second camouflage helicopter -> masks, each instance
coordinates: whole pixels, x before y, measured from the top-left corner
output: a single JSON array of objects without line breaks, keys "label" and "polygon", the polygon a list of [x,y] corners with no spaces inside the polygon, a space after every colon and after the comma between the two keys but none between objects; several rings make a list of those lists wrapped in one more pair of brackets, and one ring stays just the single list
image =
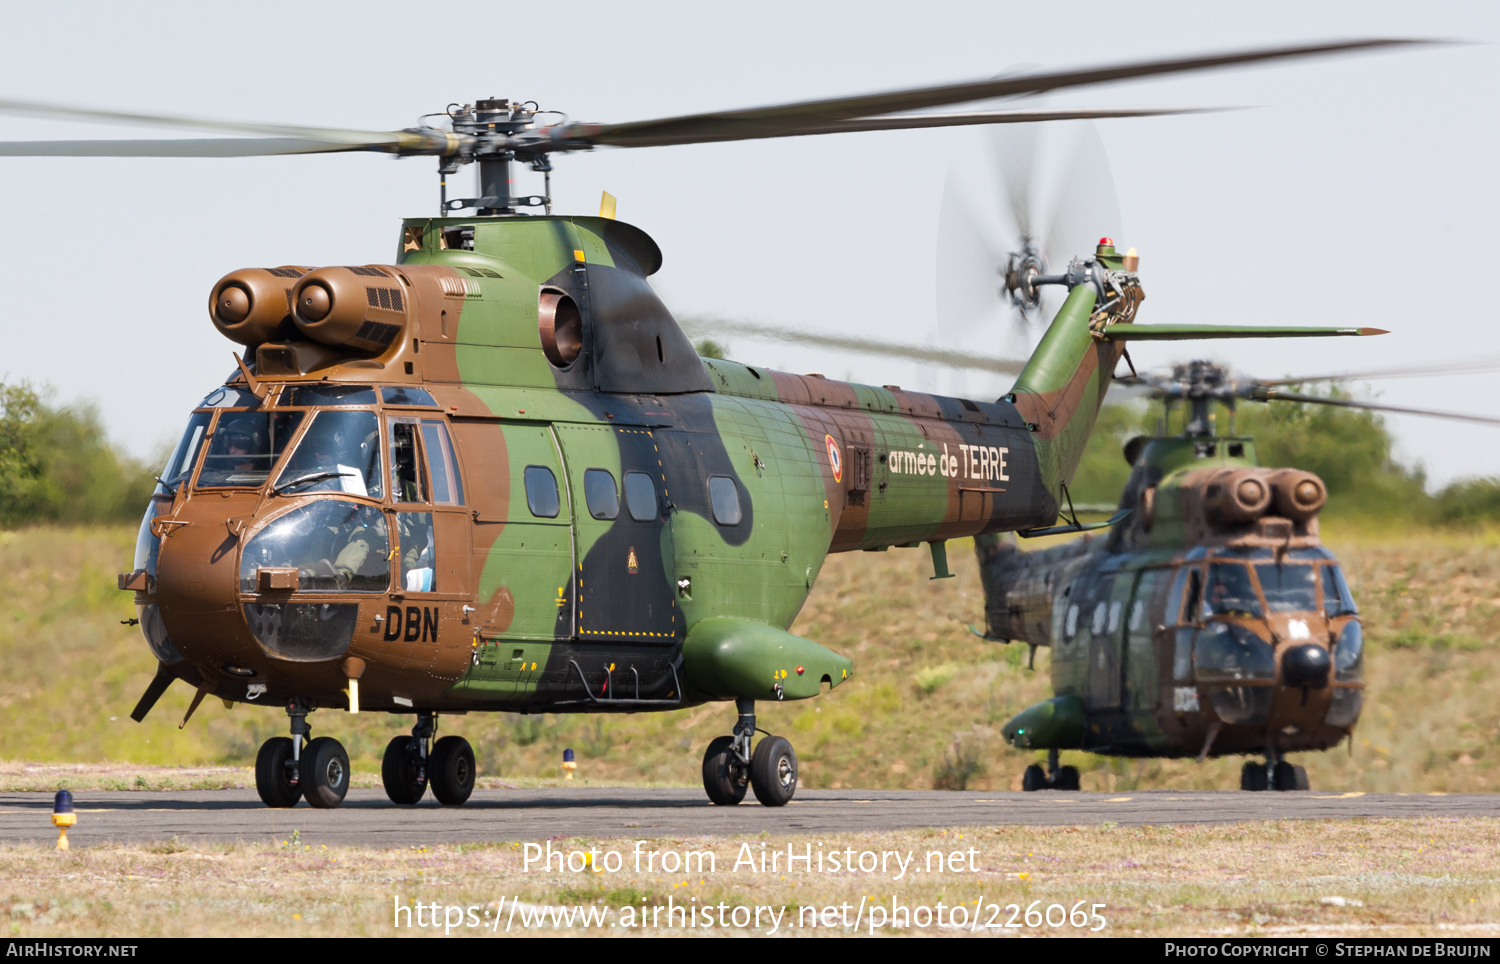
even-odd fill
[{"label": "second camouflage helicopter", "polygon": [[1215,433],[1212,404],[1278,400],[1412,413],[1498,424],[1498,419],[1410,409],[1288,392],[1277,382],[1238,381],[1210,362],[1178,366],[1169,377],[1147,376],[1124,379],[1149,386],[1155,398],[1189,405],[1182,435],[1132,438],[1124,450],[1132,469],[1118,508],[1131,514],[1106,536],[1027,553],[993,535],[976,539],[987,601],[987,638],[1049,647],[1053,697],[1021,712],[1002,727],[1003,738],[1019,749],[1048,751],[1048,767],[1032,764],[1023,775],[1023,789],[1079,790],[1078,769],[1058,764],[1063,749],[1130,757],[1264,756],[1242,766],[1241,790],[1308,790],[1305,769],[1288,761],[1287,754],[1328,749],[1351,736],[1363,703],[1365,655],[1363,622],[1338,563],[1319,538],[1318,516],[1328,497],[1322,480],[1308,471],[1260,467],[1251,438]]}]

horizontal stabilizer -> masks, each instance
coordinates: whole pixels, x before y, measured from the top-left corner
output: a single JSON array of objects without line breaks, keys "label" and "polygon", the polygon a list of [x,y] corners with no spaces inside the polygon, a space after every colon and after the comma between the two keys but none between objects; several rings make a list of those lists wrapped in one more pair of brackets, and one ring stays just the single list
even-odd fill
[{"label": "horizontal stabilizer", "polygon": [[1362,336],[1386,334],[1387,330],[1365,327],[1230,326],[1206,325],[1155,325],[1119,324],[1104,329],[1099,335],[1111,341],[1152,341],[1263,338]]},{"label": "horizontal stabilizer", "polygon": [[1110,527],[1117,524],[1130,515],[1133,510],[1129,508],[1125,508],[1118,511],[1106,521],[1091,523],[1081,523],[1075,522],[1043,528],[1017,530],[1016,535],[1022,538],[1031,538],[1069,533],[1091,531]]}]

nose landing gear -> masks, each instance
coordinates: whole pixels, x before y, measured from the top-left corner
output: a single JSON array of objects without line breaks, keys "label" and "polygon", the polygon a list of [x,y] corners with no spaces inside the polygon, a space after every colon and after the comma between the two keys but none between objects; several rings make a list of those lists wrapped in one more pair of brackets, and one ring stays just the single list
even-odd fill
[{"label": "nose landing gear", "polygon": [[751,743],[756,727],[753,700],[743,699],[735,701],[739,717],[732,735],[716,737],[705,750],[702,771],[704,787],[712,803],[723,806],[737,805],[743,799],[748,789],[752,789],[758,801],[765,806],[783,806],[793,798],[798,780],[798,762],[792,746],[785,738],[768,735],[751,750]]},{"label": "nose landing gear", "polygon": [[1059,766],[1059,753],[1057,749],[1049,749],[1048,762],[1046,770],[1036,763],[1027,767],[1023,775],[1023,790],[1028,792],[1049,789],[1063,791],[1079,791],[1081,787],[1079,772],[1075,766]]}]

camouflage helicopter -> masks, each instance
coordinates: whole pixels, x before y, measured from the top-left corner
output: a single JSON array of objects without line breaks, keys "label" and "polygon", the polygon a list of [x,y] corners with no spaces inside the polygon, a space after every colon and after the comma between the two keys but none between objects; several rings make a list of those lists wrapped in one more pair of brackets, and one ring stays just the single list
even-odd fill
[{"label": "camouflage helicopter", "polygon": [[[1045,284],[1067,289],[1066,300],[1010,393],[993,403],[933,396],[701,359],[647,281],[663,262],[656,243],[604,206],[599,217],[552,216],[549,195],[513,195],[512,167],[521,162],[548,178],[553,153],[843,132],[1171,113],[1172,109],[1008,110],[945,114],[893,113],[1123,79],[1405,43],[1358,41],[1013,76],[972,83],[621,124],[543,123],[536,103],[489,99],[446,112],[448,126],[377,132],[198,121],[3,101],[0,111],[210,129],[249,137],[0,143],[0,155],[237,156],[358,151],[439,158],[441,215],[404,220],[392,264],[238,269],[212,286],[207,304],[215,328],[244,349],[229,377],[194,409],[142,521],[133,568],[118,583],[135,594],[141,628],[160,666],[131,716],[141,721],[175,679],[196,688],[183,725],[205,698],[282,706],[291,735],[267,740],[256,757],[257,792],[268,806],[337,807],[349,787],[349,756],[334,737],[310,738],[309,714],[318,708],[412,714],[415,727],[386,747],[381,779],[392,802],[462,804],[475,786],[475,754],[462,736],[436,738],[438,714],[667,711],[707,701],[735,701],[737,723],[705,749],[702,781],[713,803],[786,804],[797,786],[797,755],[782,736],[756,741],[755,701],[809,698],[850,678],[852,661],[787,631],[830,552],[928,543],[938,575],[946,574],[945,540],[988,532],[1051,530],[1126,339],[1269,336],[1291,330],[1138,325],[1133,320],[1142,296],[1136,271],[1107,242],[1054,275],[1033,258],[1014,281],[1026,297]],[[478,196],[449,199],[446,176],[476,163]],[[1323,327],[1295,334],[1362,335],[1371,329]]]},{"label": "camouflage helicopter", "polygon": [[[1023,789],[1079,790],[1078,769],[1059,765],[1059,750],[1080,749],[1109,756],[1170,757],[1264,754],[1264,761],[1243,763],[1241,790],[1307,790],[1306,771],[1286,760],[1286,754],[1328,749],[1352,735],[1364,698],[1364,641],[1357,607],[1335,558],[1320,542],[1317,516],[1328,498],[1323,481],[1309,471],[1260,467],[1252,439],[1233,434],[1235,401],[1287,401],[1452,418],[1494,425],[1500,419],[1398,407],[1287,391],[1287,383],[1417,373],[1414,369],[1269,382],[1233,378],[1216,363],[1197,361],[1176,367],[1169,376],[1132,376],[1116,380],[1143,385],[1168,408],[1183,400],[1189,408],[1181,435],[1131,438],[1123,453],[1133,468],[1117,508],[1130,516],[1101,538],[1085,538],[1029,554],[991,534],[975,538],[986,596],[986,638],[1027,643],[1050,648],[1054,697],[1020,712],[1002,727],[1003,738],[1018,749],[1048,751],[1048,766],[1028,765],[1023,776]],[[1229,435],[1218,436],[1210,409],[1218,401],[1231,412]],[[1495,361],[1488,360],[1447,369],[1492,370]]]}]

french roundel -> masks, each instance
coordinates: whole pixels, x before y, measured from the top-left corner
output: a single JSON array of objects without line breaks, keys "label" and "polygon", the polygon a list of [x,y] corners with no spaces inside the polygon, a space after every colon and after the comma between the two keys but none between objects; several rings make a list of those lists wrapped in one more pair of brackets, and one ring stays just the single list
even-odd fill
[{"label": "french roundel", "polygon": [[842,474],[842,459],[838,444],[831,435],[825,435],[825,439],[830,465],[835,482],[841,482]]}]

